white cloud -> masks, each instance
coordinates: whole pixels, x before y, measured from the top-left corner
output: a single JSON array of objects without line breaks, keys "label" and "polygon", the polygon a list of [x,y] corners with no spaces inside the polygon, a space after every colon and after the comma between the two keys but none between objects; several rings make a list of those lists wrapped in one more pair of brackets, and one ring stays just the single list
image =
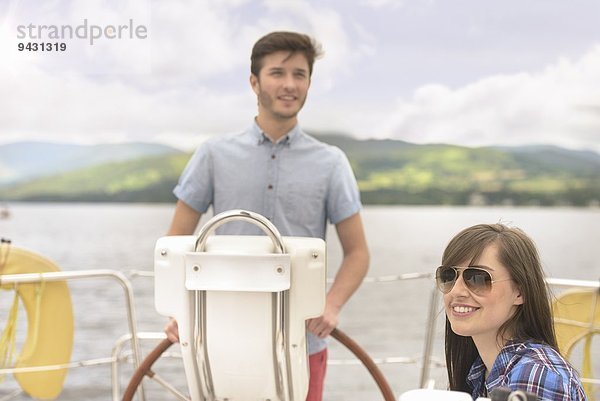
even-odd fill
[{"label": "white cloud", "polygon": [[[0,7],[0,59],[0,93],[7,94],[0,99],[0,143],[28,139],[60,140],[91,143],[109,141],[139,140],[169,142],[183,148],[198,143],[208,135],[239,130],[247,126],[255,112],[255,99],[247,82],[250,49],[256,39],[270,31],[279,29],[303,31],[317,38],[325,48],[325,57],[317,62],[309,100],[301,116],[303,127],[313,130],[332,130],[368,137],[392,137],[419,142],[444,142],[475,145],[491,144],[552,143],[573,147],[598,147],[600,119],[600,47],[594,47],[581,59],[567,58],[536,72],[490,76],[461,87],[452,88],[442,82],[425,85],[419,84],[404,48],[395,46],[394,27],[381,27],[372,13],[383,12],[388,16],[403,2],[374,1],[374,11],[361,6],[341,9],[328,3],[299,0],[251,2],[244,0],[168,1],[148,0],[58,0],[43,2],[25,0]],[[15,26],[32,22],[81,24],[85,17],[93,24],[126,23],[130,18],[149,27],[148,41],[99,42],[92,47],[82,40],[69,42],[70,51],[62,55],[15,51]],[[403,95],[394,83],[399,75],[420,87],[411,95]],[[410,40],[418,48],[422,28],[435,32],[435,27],[419,26]],[[468,76],[469,62],[457,66],[454,75]],[[503,49],[484,47],[490,53],[512,57]],[[461,54],[480,54],[481,48],[464,48]],[[430,37],[426,37],[426,45],[437,43]],[[445,77],[452,77],[452,69],[447,67]]]},{"label": "white cloud", "polygon": [[397,8],[402,6],[405,4],[405,0],[361,0],[360,3],[361,5],[374,8],[377,9],[385,7],[390,7]]},{"label": "white cloud", "polygon": [[[10,100],[2,101],[3,105],[0,109],[0,120],[4,122],[2,130],[8,132],[12,140],[29,138],[84,142],[116,141],[135,140],[142,141],[165,140],[165,134],[172,131],[186,132],[191,136],[198,134],[212,134],[220,132],[224,129],[235,130],[248,124],[254,110],[251,94],[225,95],[210,93],[201,89],[183,94],[178,91],[162,91],[149,96],[142,90],[119,82],[100,83],[76,77],[67,78],[49,76],[40,70],[31,72],[26,76],[28,85],[20,86],[17,81],[3,82],[2,86],[12,93]],[[3,133],[3,141],[9,140],[9,136]]]},{"label": "white cloud", "polygon": [[263,33],[278,29],[289,30],[295,30],[306,33],[314,37],[322,44],[324,51],[324,57],[318,61],[318,66],[315,70],[312,89],[312,95],[317,95],[328,92],[343,79],[349,75],[353,65],[363,54],[368,53],[370,49],[362,46],[356,47],[362,43],[356,43],[351,37],[349,30],[355,31],[357,27],[351,26],[345,21],[337,10],[324,6],[317,2],[298,0],[281,1],[277,0],[266,0],[264,3],[269,12],[259,20],[259,24],[263,29]]},{"label": "white cloud", "polygon": [[213,75],[229,71],[234,68],[246,63],[246,58],[240,55],[247,54],[249,44],[252,40],[244,28],[240,28],[240,22],[232,15],[230,8],[236,5],[223,4],[216,2],[157,2],[153,9],[152,28],[153,64],[153,74],[161,78],[166,78],[170,80],[187,81],[191,79],[204,79]]},{"label": "white cloud", "polygon": [[[243,21],[236,11],[243,1],[169,2],[154,2],[150,13],[144,0],[129,0],[130,7],[107,8],[103,1],[78,2],[56,1],[48,9],[35,11],[36,18],[24,7],[18,9],[10,27],[33,20],[46,24],[80,24],[90,15],[89,24],[105,25],[126,22],[130,17],[149,26],[149,41],[136,44],[143,50],[137,51],[105,41],[89,46],[86,41],[69,42],[70,51],[55,59],[56,54],[20,53],[0,66],[0,88],[11,96],[0,99],[1,142],[23,139],[61,140],[80,142],[138,140],[153,140],[166,141],[173,137],[176,145],[199,142],[193,137],[242,129],[247,126],[255,112],[255,100],[244,76],[230,90],[221,90],[213,81],[223,80],[231,71],[248,71],[250,48],[257,38],[274,29],[306,29],[332,45],[320,69],[321,77],[315,91],[326,90],[353,56],[340,19],[334,11],[313,6],[305,2],[266,2],[258,24],[251,18]],[[13,56],[14,32],[5,32],[0,41],[0,50]],[[141,44],[150,45],[152,58],[148,57],[148,48]],[[287,25],[280,24],[287,19]]]},{"label": "white cloud", "polygon": [[384,136],[390,136],[414,142],[440,142],[476,145],[503,144],[514,145],[537,143],[552,143],[568,147],[600,150],[600,117],[598,112],[600,105],[600,46],[595,46],[581,59],[574,61],[562,58],[558,62],[535,74],[524,73],[489,77],[457,89],[452,89],[439,84],[426,85],[419,88],[409,100],[401,98],[391,116],[381,123],[380,129]]}]

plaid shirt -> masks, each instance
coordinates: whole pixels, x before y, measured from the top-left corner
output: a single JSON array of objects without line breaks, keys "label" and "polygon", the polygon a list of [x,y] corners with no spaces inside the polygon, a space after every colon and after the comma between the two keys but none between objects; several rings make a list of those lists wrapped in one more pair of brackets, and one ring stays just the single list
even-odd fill
[{"label": "plaid shirt", "polygon": [[519,390],[526,391],[537,395],[540,401],[586,401],[587,399],[577,374],[565,359],[555,350],[549,346],[531,342],[521,342],[511,341],[504,346],[495,361],[491,371],[486,380],[485,375],[486,368],[481,358],[476,359],[467,377],[467,382],[472,390],[472,396],[474,400],[478,397],[485,397],[494,389],[498,387],[507,387],[514,391]]}]

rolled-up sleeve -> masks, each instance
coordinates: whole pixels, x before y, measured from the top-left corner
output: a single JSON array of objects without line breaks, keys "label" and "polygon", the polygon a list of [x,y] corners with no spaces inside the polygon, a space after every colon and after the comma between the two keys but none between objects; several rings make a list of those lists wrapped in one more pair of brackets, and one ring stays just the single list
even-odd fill
[{"label": "rolled-up sleeve", "polygon": [[204,213],[212,203],[213,197],[213,166],[209,143],[205,143],[197,149],[185,168],[179,179],[178,183],[173,191],[174,195],[179,199],[195,210],[200,213]]},{"label": "rolled-up sleeve", "polygon": [[332,224],[336,224],[359,212],[362,206],[360,200],[360,196],[356,180],[350,164],[345,154],[340,150],[336,148],[337,154],[337,160],[331,172],[329,186],[327,201],[327,216]]}]

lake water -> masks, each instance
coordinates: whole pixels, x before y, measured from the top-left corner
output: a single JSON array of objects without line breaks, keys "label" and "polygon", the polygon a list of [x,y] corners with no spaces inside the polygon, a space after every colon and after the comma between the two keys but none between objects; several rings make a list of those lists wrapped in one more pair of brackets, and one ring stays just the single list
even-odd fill
[{"label": "lake water", "polygon": [[[366,207],[362,214],[372,257],[369,277],[431,271],[438,265],[446,242],[459,230],[473,224],[502,222],[521,227],[536,241],[548,276],[573,279],[597,280],[600,276],[599,246],[600,209],[477,207]],[[11,239],[15,246],[31,249],[57,262],[63,270],[112,269],[128,272],[132,270],[152,270],[154,241],[168,229],[174,205],[113,204],[10,204],[11,217],[0,221],[0,237]],[[394,357],[417,357],[422,354],[427,310],[433,284],[429,279],[386,283],[365,283],[344,308],[339,326],[375,358]],[[76,321],[75,345],[73,359],[108,357],[117,338],[128,331],[121,288],[109,280],[87,281],[70,281]],[[330,365],[326,382],[325,400],[381,400],[374,383],[361,365]],[[110,400],[110,368],[104,365],[72,369],[69,373],[61,400]],[[161,331],[166,319],[154,313],[152,279],[137,277],[132,280],[135,293],[139,331]],[[420,364],[385,364],[380,367],[397,394],[419,386]],[[330,228],[328,245],[329,277],[334,276],[340,259],[340,249],[334,228]],[[161,361],[156,371],[180,384],[182,372],[179,360]],[[433,358],[443,361],[443,314],[439,314]],[[4,325],[11,296],[8,291],[0,291],[0,325]],[[351,354],[332,340],[329,358],[338,360],[351,358]],[[433,367],[431,374],[437,388],[445,388],[445,368]],[[18,387],[9,376],[0,386],[0,398]],[[174,399],[149,385],[148,399]],[[143,354],[149,352],[155,343],[143,343]],[[596,344],[594,351],[594,361],[600,361],[600,353]],[[130,370],[125,369],[122,380],[126,382]],[[28,400],[27,396],[17,396],[15,400]],[[22,318],[18,330],[25,331]]]}]

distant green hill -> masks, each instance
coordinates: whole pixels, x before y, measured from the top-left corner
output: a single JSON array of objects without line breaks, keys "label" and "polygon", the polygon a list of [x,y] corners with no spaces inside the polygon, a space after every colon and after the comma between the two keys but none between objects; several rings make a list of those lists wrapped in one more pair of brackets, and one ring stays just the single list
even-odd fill
[{"label": "distant green hill", "polygon": [[597,204],[600,200],[600,155],[594,152],[574,151],[551,146],[508,147],[493,147],[471,148],[449,145],[417,145],[399,141],[381,140],[355,141],[349,146],[344,146],[347,138],[319,137],[346,150],[358,180],[363,202],[367,204],[445,204],[452,205],[475,204],[538,205],[565,205],[584,206]]},{"label": "distant green hill", "polygon": [[111,144],[86,145],[63,143],[35,142],[19,142],[0,145],[0,185],[14,184],[33,179],[106,163],[125,161],[143,157],[182,153],[177,150],[168,146],[154,143],[142,143],[138,142]]},{"label": "distant green hill", "polygon": [[[600,201],[600,155],[593,152],[574,151],[550,146],[470,148],[450,145],[419,145],[393,140],[358,140],[342,136],[316,134],[318,138],[341,148],[346,152],[356,174],[363,202],[367,204],[438,204],[453,205],[476,204],[533,205],[566,205],[581,206],[598,205]],[[95,166],[0,189],[0,200],[173,202],[172,189],[191,154],[176,154],[149,157]]]},{"label": "distant green hill", "polygon": [[54,176],[35,179],[22,184],[0,189],[0,199],[7,200],[104,202],[109,201],[121,202],[125,201],[136,202],[172,202],[174,198],[171,192],[179,176],[190,156],[189,154],[176,154],[174,155],[146,157],[129,161],[104,164]]}]

